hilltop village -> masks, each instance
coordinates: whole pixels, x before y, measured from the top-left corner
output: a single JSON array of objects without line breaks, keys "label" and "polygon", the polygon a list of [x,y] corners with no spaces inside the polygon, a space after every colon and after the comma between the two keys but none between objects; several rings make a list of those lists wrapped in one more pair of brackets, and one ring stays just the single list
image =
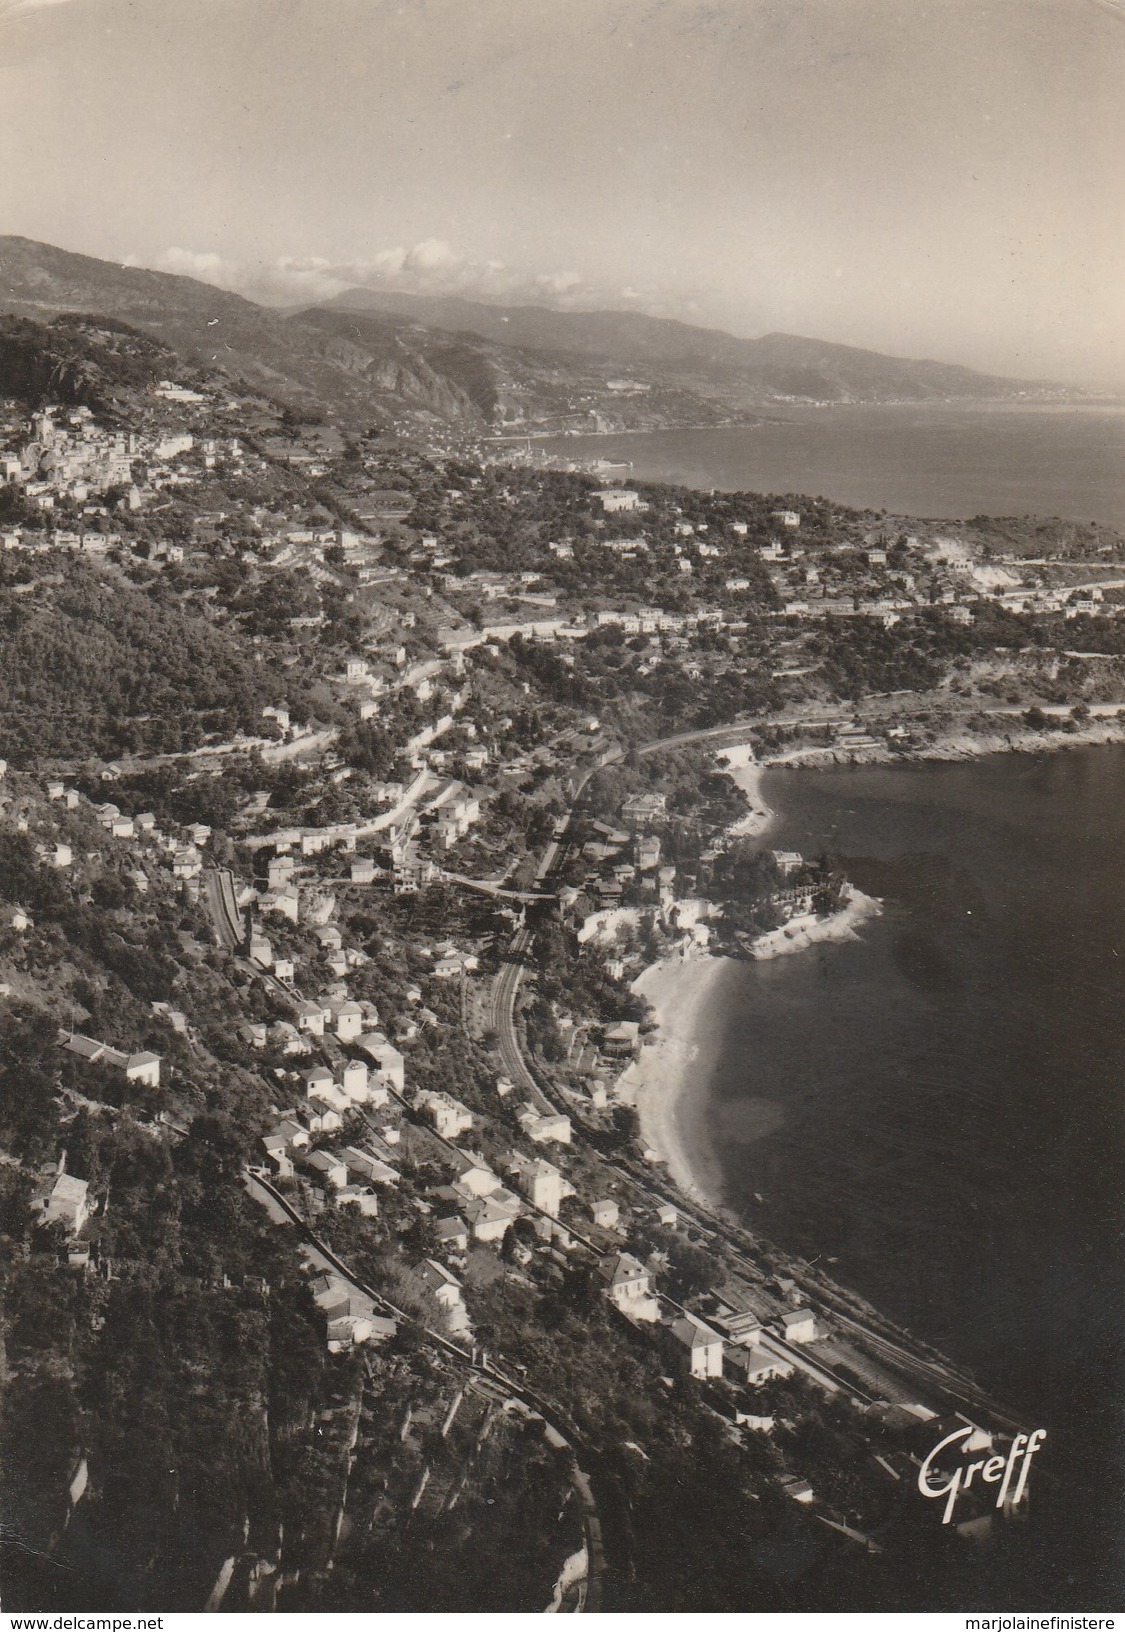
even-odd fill
[{"label": "hilltop village", "polygon": [[466,446],[449,455],[252,394],[204,371],[143,373],[111,401],[8,401],[0,410],[0,686],[0,1212],[7,1384],[2,1446],[23,1541],[8,1570],[12,1605],[200,1609],[806,1608],[840,1597],[877,1610],[931,1565],[963,1600],[974,1540],[996,1548],[1000,1599],[1035,1546],[1024,1493],[967,1490],[949,1527],[916,1490],[923,1457],[960,1424],[985,1465],[1033,1424],[825,1275],[676,1188],[639,1133],[630,1073],[657,1035],[634,981],[653,961],[704,947],[754,958],[768,936],[839,913],[852,889],[833,858],[776,850],[736,768],[973,753],[1121,738],[1125,691],[1125,543],[1106,529],[1024,519],[931,522],[852,510],[808,496],[697,492],[631,480],[628,470],[545,470]]}]

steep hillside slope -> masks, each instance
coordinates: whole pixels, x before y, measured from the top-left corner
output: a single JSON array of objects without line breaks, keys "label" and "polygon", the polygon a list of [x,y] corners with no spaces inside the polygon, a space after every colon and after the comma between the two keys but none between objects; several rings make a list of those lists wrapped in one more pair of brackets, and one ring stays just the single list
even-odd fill
[{"label": "steep hillside slope", "polygon": [[370,356],[351,353],[335,336],[190,278],[111,264],[25,239],[0,238],[0,309],[35,318],[82,312],[103,313],[148,331],[187,362],[220,369],[234,381],[294,406],[317,405],[348,421],[389,424],[404,413],[408,423],[420,414],[452,423],[478,423],[480,415],[466,394],[423,361],[406,338],[416,326],[407,320],[384,320],[378,369],[370,369]]}]

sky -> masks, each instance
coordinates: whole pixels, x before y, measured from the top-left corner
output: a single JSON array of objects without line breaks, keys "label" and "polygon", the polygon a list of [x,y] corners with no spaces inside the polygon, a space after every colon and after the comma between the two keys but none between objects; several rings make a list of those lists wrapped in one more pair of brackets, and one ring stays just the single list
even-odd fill
[{"label": "sky", "polygon": [[357,284],[581,308],[630,308],[750,335],[779,330],[1025,377],[1125,388],[1125,0],[0,0],[0,229],[116,261],[184,272],[275,303],[309,302]]}]

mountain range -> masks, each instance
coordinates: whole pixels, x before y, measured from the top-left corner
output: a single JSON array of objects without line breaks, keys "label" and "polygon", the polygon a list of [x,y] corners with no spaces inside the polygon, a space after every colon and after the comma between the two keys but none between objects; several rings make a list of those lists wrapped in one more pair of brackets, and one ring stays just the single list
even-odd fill
[{"label": "mountain range", "polygon": [[644,381],[659,376],[711,381],[717,389],[739,389],[754,406],[794,398],[834,402],[1000,397],[1058,390],[1045,384],[982,374],[957,365],[901,358],[781,332],[752,339],[629,311],[564,311],[537,306],[495,306],[454,297],[357,288],[345,291],[325,304],[334,309],[389,312],[453,332],[468,333],[505,345],[579,356],[638,372]]},{"label": "mountain range", "polygon": [[[459,299],[363,289],[349,290],[318,307],[286,313],[187,277],[108,262],[18,237],[0,237],[0,310],[42,323],[76,314],[96,314],[130,325],[161,343],[186,366],[218,370],[237,385],[293,408],[323,412],[345,424],[372,426],[410,436],[470,439],[497,432],[633,429],[752,422],[763,410],[796,401],[836,403],[998,398],[1064,394],[1060,387],[988,376],[950,364],[907,360],[783,333],[748,340],[674,321],[626,312],[563,312],[541,307],[500,307]],[[27,376],[27,341],[7,325],[0,337],[0,389],[13,375],[13,345],[21,352],[16,376]]]}]

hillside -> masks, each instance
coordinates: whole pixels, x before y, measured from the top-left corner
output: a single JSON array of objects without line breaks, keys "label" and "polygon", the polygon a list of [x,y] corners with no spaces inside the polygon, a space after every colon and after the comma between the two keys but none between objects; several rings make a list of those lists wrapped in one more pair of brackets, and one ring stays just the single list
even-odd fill
[{"label": "hillside", "polygon": [[1058,386],[985,375],[956,365],[899,358],[801,336],[775,333],[754,340],[629,311],[569,312],[534,306],[500,307],[461,299],[358,288],[342,292],[329,305],[343,310],[395,312],[434,326],[471,333],[507,344],[578,355],[642,373],[646,383],[655,375],[671,375],[723,389],[740,388],[748,402],[765,403],[779,398],[802,397],[828,401],[942,400],[949,398],[986,398],[1058,392]]},{"label": "hillside", "polygon": [[385,322],[380,371],[364,373],[355,360],[321,332],[236,296],[189,278],[110,263],[11,236],[0,240],[0,266],[4,285],[3,308],[30,317],[94,311],[133,324],[158,338],[187,362],[218,368],[236,383],[297,407],[318,406],[346,420],[390,424],[397,413],[423,413],[451,422],[478,417],[465,396],[422,365],[409,345],[396,345],[396,333],[413,325],[389,319]]},{"label": "hillside", "polygon": [[119,578],[112,580],[76,560],[32,585],[0,582],[0,625],[6,660],[0,680],[0,754],[18,764],[41,758],[110,756],[129,751],[166,752],[195,747],[207,731],[225,734],[258,727],[261,707],[282,694],[282,683],[225,633],[190,613],[174,590],[156,584],[146,592]]},{"label": "hillside", "polygon": [[116,320],[96,316],[72,315],[55,317],[45,324],[17,316],[0,317],[0,393],[34,409],[52,401],[107,412],[116,411],[134,392],[146,390],[162,378],[179,376],[184,370],[179,358],[168,347]]},{"label": "hillside", "polygon": [[422,325],[409,315],[312,312],[288,316],[190,278],[114,264],[21,238],[0,238],[1,311],[42,321],[93,311],[144,330],[178,355],[184,365],[219,370],[237,385],[296,408],[323,411],[347,424],[418,436],[436,433],[469,439],[501,426],[538,430],[617,428],[716,422],[727,413],[687,391],[679,381],[656,402],[618,404],[603,379],[583,361],[527,351],[507,343]]}]

